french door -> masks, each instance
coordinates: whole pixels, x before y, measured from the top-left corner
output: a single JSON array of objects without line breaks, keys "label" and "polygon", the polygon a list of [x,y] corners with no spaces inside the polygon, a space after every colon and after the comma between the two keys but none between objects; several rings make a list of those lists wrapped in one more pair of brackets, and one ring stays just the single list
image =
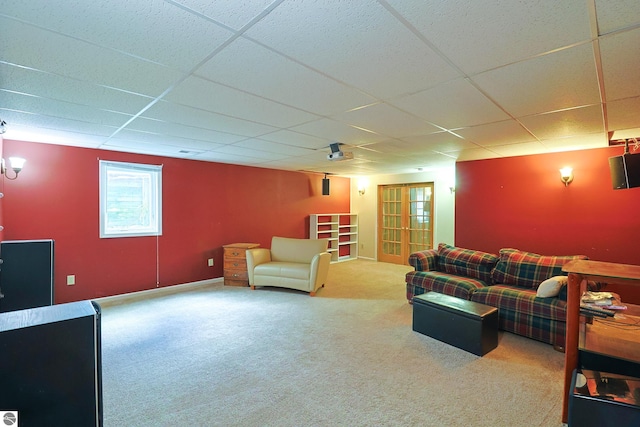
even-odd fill
[{"label": "french door", "polygon": [[420,183],[416,184],[405,184],[383,185],[378,187],[378,261],[400,264],[408,264],[408,255],[415,251],[430,249],[433,247],[433,183]]}]

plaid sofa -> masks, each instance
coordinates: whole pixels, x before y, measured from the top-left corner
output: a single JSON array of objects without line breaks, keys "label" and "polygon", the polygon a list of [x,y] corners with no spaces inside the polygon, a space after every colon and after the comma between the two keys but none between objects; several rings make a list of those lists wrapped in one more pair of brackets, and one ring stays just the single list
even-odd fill
[{"label": "plaid sofa", "polygon": [[542,298],[536,296],[537,287],[545,280],[552,277],[563,275],[562,266],[573,259],[586,259],[586,256],[546,256],[509,248],[501,249],[499,255],[441,244],[435,249],[412,253],[409,257],[409,263],[415,270],[406,274],[407,299],[412,303],[413,296],[433,291],[481,303],[498,308],[500,329],[562,347],[565,345],[566,314],[566,289],[558,297]]}]

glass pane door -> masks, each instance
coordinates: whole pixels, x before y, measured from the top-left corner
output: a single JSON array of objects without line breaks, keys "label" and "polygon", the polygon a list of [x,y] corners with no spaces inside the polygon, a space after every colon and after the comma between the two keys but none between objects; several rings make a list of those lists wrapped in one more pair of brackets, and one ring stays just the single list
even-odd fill
[{"label": "glass pane door", "polygon": [[378,261],[402,264],[408,264],[408,257],[411,252],[433,248],[433,183],[421,183],[419,184],[407,184],[380,186],[378,192]]},{"label": "glass pane door", "polygon": [[385,262],[401,263],[402,249],[402,233],[403,229],[402,218],[402,201],[403,187],[384,186],[380,188],[379,223],[380,224],[379,231],[378,260]]},{"label": "glass pane door", "polygon": [[431,249],[433,245],[432,213],[433,209],[432,197],[433,193],[433,184],[425,184],[427,185],[413,186],[409,187],[409,198],[408,245],[408,254],[417,251]]}]

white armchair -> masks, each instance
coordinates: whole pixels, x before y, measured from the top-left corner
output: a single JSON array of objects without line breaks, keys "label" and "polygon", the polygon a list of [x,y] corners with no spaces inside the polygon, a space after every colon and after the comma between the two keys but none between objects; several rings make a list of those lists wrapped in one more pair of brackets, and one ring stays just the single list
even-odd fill
[{"label": "white armchair", "polygon": [[324,239],[300,239],[277,237],[272,237],[271,249],[261,248],[250,249],[246,251],[247,268],[249,279],[249,284],[252,290],[257,286],[268,286],[288,288],[309,292],[310,296],[315,296],[316,290],[324,285],[327,277],[331,256],[327,251],[328,240]]}]

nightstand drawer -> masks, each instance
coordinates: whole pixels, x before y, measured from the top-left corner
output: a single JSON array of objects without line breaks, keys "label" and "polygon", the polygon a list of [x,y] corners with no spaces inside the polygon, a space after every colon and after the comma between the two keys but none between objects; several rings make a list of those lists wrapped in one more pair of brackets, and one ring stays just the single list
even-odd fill
[{"label": "nightstand drawer", "polygon": [[246,259],[246,248],[231,247],[229,248],[225,247],[224,250],[224,258],[227,259]]},{"label": "nightstand drawer", "polygon": [[225,271],[230,270],[244,270],[246,271],[247,266],[246,259],[232,258],[225,258],[223,267]]},{"label": "nightstand drawer", "polygon": [[[237,280],[248,281],[248,274],[246,270],[247,269],[243,270],[226,270],[224,271],[224,275],[225,283],[227,279],[230,280]],[[245,286],[249,285],[245,282]]]}]

